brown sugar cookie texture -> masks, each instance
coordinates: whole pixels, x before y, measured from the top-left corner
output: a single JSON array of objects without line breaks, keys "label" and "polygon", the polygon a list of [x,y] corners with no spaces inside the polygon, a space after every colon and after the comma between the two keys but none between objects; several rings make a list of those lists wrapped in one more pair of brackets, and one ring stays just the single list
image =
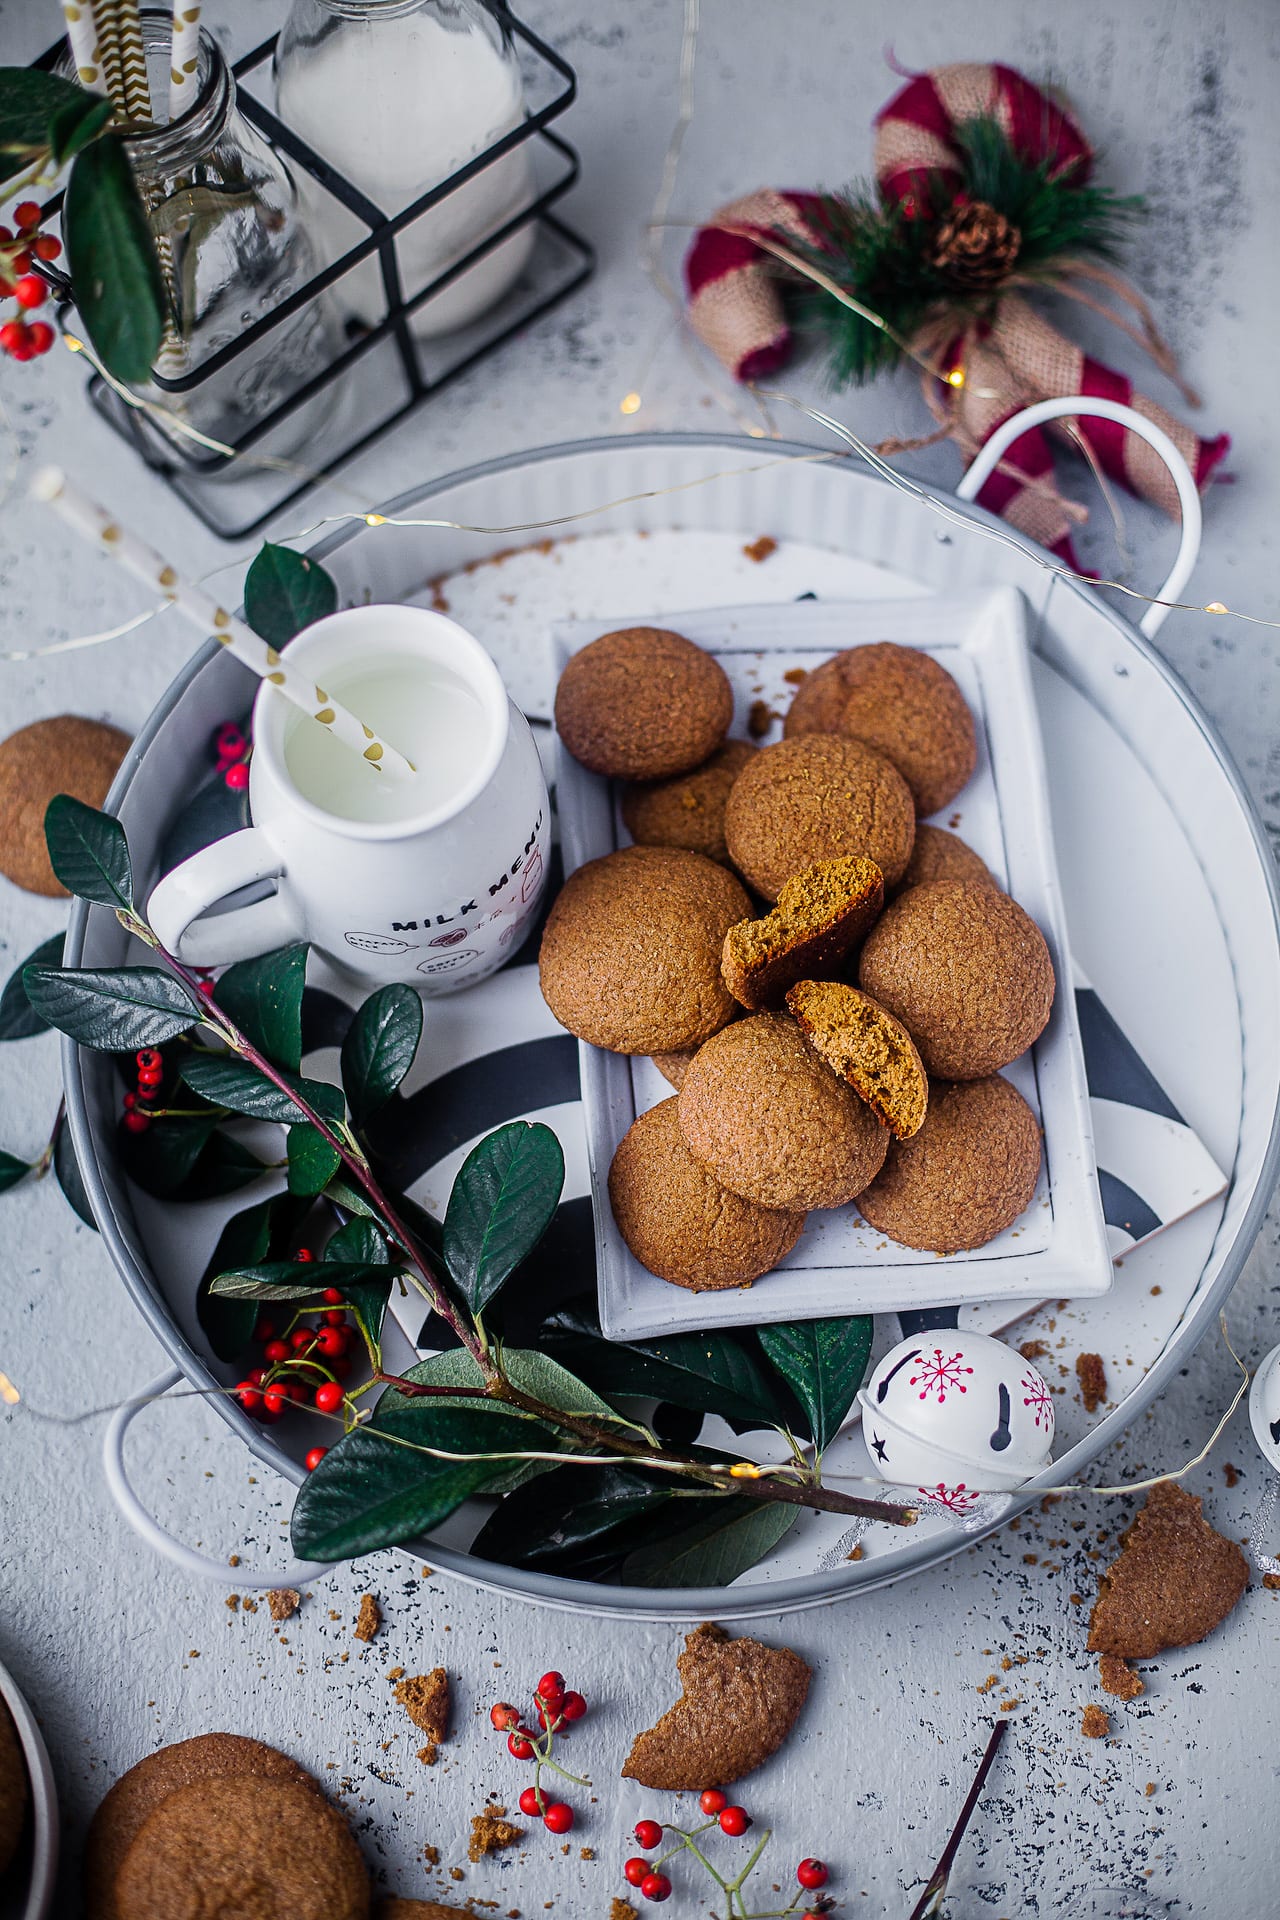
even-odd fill
[{"label": "brown sugar cookie texture", "polygon": [[836,733],[840,731],[841,721],[847,696],[843,676],[843,665],[848,653],[842,651],[807,673],[798,686],[784,720],[784,739],[808,733]]},{"label": "brown sugar cookie texture", "polygon": [[29,1792],[26,1764],[13,1720],[4,1701],[0,1699],[0,1877],[4,1874],[17,1851],[25,1820]]},{"label": "brown sugar cookie texture", "polygon": [[607,633],[571,656],[561,676],[555,700],[555,726],[568,751],[591,771],[632,781],[658,780],[689,772],[707,760],[721,742],[732,718],[733,696],[727,677],[712,656],[680,635],[665,629],[638,626]]},{"label": "brown sugar cookie texture", "polygon": [[636,844],[684,848],[723,863],[729,859],[723,830],[728,795],[738,774],[754,756],[757,749],[745,741],[727,740],[704,764],[693,771],[665,781],[627,786],[620,797],[623,822]]},{"label": "brown sugar cookie texture", "polygon": [[721,1628],[706,1623],[689,1636],[677,1663],[683,1695],[658,1723],[637,1737],[621,1773],[656,1791],[696,1791],[727,1785],[757,1768],[786,1741],[805,1704],[812,1674],[807,1664],[791,1649],[771,1647],[750,1638],[731,1639]]},{"label": "brown sugar cookie texture", "polygon": [[432,1900],[422,1900],[401,1896],[389,1896],[380,1901],[375,1910],[375,1920],[474,1920],[474,1910]]},{"label": "brown sugar cookie texture", "polygon": [[988,1079],[932,1088],[923,1124],[913,1138],[892,1142],[882,1171],[858,1197],[858,1209],[871,1226],[906,1247],[945,1254],[968,1250],[987,1244],[1020,1216],[1034,1196],[1041,1164],[1041,1134],[1035,1115],[1014,1087],[998,1075]]},{"label": "brown sugar cookie texture", "polygon": [[773,911],[761,919],[740,922],[726,934],[721,964],[724,980],[739,1003],[753,1010],[776,1009],[782,1004],[787,988],[800,979],[835,971],[873,924],[883,905],[883,879],[877,863],[865,856],[853,855],[818,863],[785,881]]},{"label": "brown sugar cookie texture", "polygon": [[992,885],[996,883],[984,861],[957,834],[923,822],[918,822],[911,857],[902,881],[902,890],[937,880],[950,880]]},{"label": "brown sugar cookie texture", "polygon": [[917,1133],[924,1121],[928,1102],[928,1083],[920,1056],[908,1032],[897,1019],[859,989],[845,983],[829,981],[801,981],[789,990],[785,1003],[808,1040],[828,1066],[851,1086],[898,1139],[906,1139]]},{"label": "brown sugar cookie texture", "polygon": [[853,854],[867,856],[880,867],[886,888],[896,884],[906,868],[914,840],[915,814],[911,793],[901,775],[883,756],[858,742],[823,732],[785,740],[759,751],[734,782],[726,811],[726,839],[731,859],[750,884],[770,901],[776,901],[786,880],[815,863]]},{"label": "brown sugar cookie texture", "polygon": [[100,808],[132,739],[116,727],[80,716],[62,715],[26,725],[0,743],[0,819],[5,825],[0,847],[0,873],[26,890],[49,896],[65,896],[66,890],[56,879],[49,861],[44,836],[44,814],[51,799],[65,792],[95,808]]},{"label": "brown sugar cookie texture", "polygon": [[887,642],[855,647],[842,656],[841,679],[845,697],[837,730],[876,749],[892,762],[911,788],[919,815],[931,815],[952,800],[970,780],[976,764],[976,736],[972,715],[954,678],[927,652]]},{"label": "brown sugar cookie texture", "polygon": [[652,1055],[653,1063],[668,1083],[678,1090],[681,1086],[698,1048],[686,1048],[660,1052]]},{"label": "brown sugar cookie texture", "polygon": [[623,1053],[663,1052],[697,1045],[730,1020],[737,1007],[720,975],[720,954],[728,928],[751,911],[746,891],[725,869],[701,855],[682,850],[632,846],[588,863],[572,874],[553,905],[543,935],[539,959],[540,985],[553,1014],[569,1031],[599,1047]]},{"label": "brown sugar cookie texture", "polygon": [[1088,1650],[1138,1660],[1203,1640],[1231,1611],[1247,1588],[1248,1564],[1239,1547],[1210,1527],[1203,1517],[1201,1499],[1185,1492],[1175,1481],[1165,1480],[1153,1487],[1132,1525],[1122,1537],[1122,1553],[1101,1578],[1099,1594],[1090,1615]]},{"label": "brown sugar cookie texture", "polygon": [[669,1098],[639,1117],[620,1143],[610,1169],[608,1187],[615,1222],[632,1253],[651,1273],[694,1292],[743,1285],[770,1271],[794,1245],[804,1227],[804,1212],[768,1209],[729,1191],[691,1154],[678,1125],[676,1098]]},{"label": "brown sugar cookie texture", "polygon": [[1048,1021],[1055,990],[1053,966],[1042,933],[1018,904],[991,885],[939,880],[906,891],[886,909],[864,943],[858,983],[908,1027],[931,1077],[964,1081],[987,1076],[1019,1056],[1037,1039]]},{"label": "brown sugar cookie texture", "polygon": [[681,1132],[693,1155],[729,1190],[764,1207],[800,1211],[841,1206],[854,1198],[872,1180],[884,1162],[889,1136],[863,1101],[819,1059],[789,1015],[763,1012],[733,1024],[700,1049],[679,1092],[677,1109]]},{"label": "brown sugar cookie texture", "polygon": [[345,1819],[310,1785],[284,1779],[229,1775],[192,1784],[170,1793],[142,1825],[120,1866],[115,1885],[119,1912],[129,1920],[270,1920],[287,1914],[290,1920],[365,1920],[371,1903],[368,1873]]},{"label": "brown sugar cookie texture", "polygon": [[308,1773],[285,1754],[257,1740],[228,1733],[212,1733],[170,1745],[142,1758],[115,1783],[98,1806],[89,1829],[85,1860],[86,1904],[89,1920],[128,1920],[116,1896],[116,1881],[122,1863],[143,1825],[173,1791],[233,1775],[255,1783],[279,1779],[302,1786],[323,1801],[320,1788]]}]

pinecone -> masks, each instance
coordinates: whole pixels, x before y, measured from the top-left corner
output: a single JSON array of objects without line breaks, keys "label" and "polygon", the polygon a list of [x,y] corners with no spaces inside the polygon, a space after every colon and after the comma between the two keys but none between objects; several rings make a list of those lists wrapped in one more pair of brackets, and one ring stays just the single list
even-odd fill
[{"label": "pinecone", "polygon": [[1003,215],[986,202],[972,202],[954,210],[939,224],[932,253],[933,264],[961,287],[984,288],[998,284],[1014,266],[1021,247],[1021,232]]}]

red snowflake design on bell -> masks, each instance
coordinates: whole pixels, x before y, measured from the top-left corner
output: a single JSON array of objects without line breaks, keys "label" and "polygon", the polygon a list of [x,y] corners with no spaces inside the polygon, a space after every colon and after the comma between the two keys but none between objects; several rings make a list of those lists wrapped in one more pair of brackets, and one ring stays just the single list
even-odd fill
[{"label": "red snowflake design on bell", "polygon": [[1040,1429],[1042,1421],[1046,1429],[1052,1427],[1054,1419],[1051,1397],[1048,1387],[1041,1377],[1029,1373],[1023,1377],[1021,1384],[1024,1394],[1024,1406],[1032,1410],[1036,1428]]},{"label": "red snowflake design on bell", "polygon": [[968,1390],[961,1376],[973,1374],[974,1368],[963,1364],[963,1351],[946,1357],[941,1349],[935,1348],[931,1354],[920,1354],[918,1371],[909,1376],[909,1385],[920,1388],[918,1397],[923,1400],[936,1393],[939,1406],[945,1404],[947,1391],[952,1388],[962,1394]]},{"label": "red snowflake design on bell", "polygon": [[963,1482],[951,1488],[939,1483],[931,1488],[921,1486],[917,1490],[921,1497],[932,1504],[958,1514],[967,1514],[975,1508],[980,1497],[978,1491],[968,1489]]}]

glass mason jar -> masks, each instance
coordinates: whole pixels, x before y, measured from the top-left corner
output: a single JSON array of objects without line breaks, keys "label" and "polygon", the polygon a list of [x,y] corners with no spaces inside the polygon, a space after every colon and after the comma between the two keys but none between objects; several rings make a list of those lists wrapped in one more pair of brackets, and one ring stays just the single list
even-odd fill
[{"label": "glass mason jar", "polygon": [[[279,118],[387,215],[392,217],[519,125],[524,117],[523,86],[512,40],[501,20],[480,0],[294,0],[274,56]],[[474,176],[401,231],[396,241],[403,295],[409,300],[535,198],[529,143],[525,141]],[[535,223],[529,222],[415,311],[410,324],[418,338],[430,339],[468,325],[503,296],[523,271],[535,244]],[[369,231],[350,211],[310,182],[303,182],[308,217],[327,266]],[[343,314],[366,325],[377,324],[387,307],[376,257],[340,278],[332,292]]]},{"label": "glass mason jar", "polygon": [[[278,306],[317,272],[317,257],[300,213],[295,180],[281,157],[238,111],[234,76],[217,43],[200,30],[196,102],[175,120],[126,127],[128,152],[154,235],[172,316],[153,371],[167,380],[188,376]],[[138,390],[152,422],[193,457],[209,457],[195,433],[224,445],[233,443],[333,360],[338,350],[337,325],[318,300],[310,302],[191,390],[174,393],[153,382]],[[245,455],[295,451],[334,405],[324,390],[290,414]],[[168,100],[171,16],[147,13],[141,20],[153,104]]]}]

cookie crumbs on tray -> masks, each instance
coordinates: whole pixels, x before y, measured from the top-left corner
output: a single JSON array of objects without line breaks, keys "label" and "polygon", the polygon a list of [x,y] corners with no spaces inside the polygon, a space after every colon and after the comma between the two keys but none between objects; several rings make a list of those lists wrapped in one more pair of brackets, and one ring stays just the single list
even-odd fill
[{"label": "cookie crumbs on tray", "polygon": [[271,1589],[267,1595],[267,1601],[272,1621],[280,1622],[289,1619],[297,1612],[302,1600],[301,1594],[297,1589]]},{"label": "cookie crumbs on tray", "polygon": [[471,1817],[471,1835],[468,1848],[468,1857],[474,1864],[488,1855],[509,1848],[523,1837],[524,1831],[504,1818],[506,1810],[504,1806],[489,1806],[481,1813]]},{"label": "cookie crumbs on tray", "polygon": [[1110,1733],[1110,1722],[1109,1715],[1100,1705],[1091,1702],[1086,1705],[1083,1711],[1081,1725],[1081,1732],[1084,1737],[1092,1739],[1104,1738]]},{"label": "cookie crumbs on tray", "polygon": [[247,1613],[256,1613],[259,1609],[259,1603],[255,1600],[246,1596],[241,1600],[241,1610]]},{"label": "cookie crumbs on tray", "polygon": [[1103,1690],[1110,1695],[1125,1701],[1134,1699],[1145,1691],[1144,1684],[1140,1676],[1119,1656],[1111,1654],[1102,1654],[1099,1664],[1099,1682]]},{"label": "cookie crumbs on tray", "polygon": [[1039,1339],[1029,1339],[1021,1344],[1018,1350],[1023,1358],[1034,1363],[1049,1354],[1049,1350],[1047,1343]]},{"label": "cookie crumbs on tray", "polygon": [[747,730],[752,739],[760,739],[767,735],[774,721],[779,720],[783,717],[768,705],[765,699],[756,699],[751,703],[747,718]]},{"label": "cookie crumbs on tray", "polygon": [[580,1858],[584,1861],[594,1861],[595,1857],[594,1849],[588,1847],[584,1847],[580,1849]]},{"label": "cookie crumbs on tray", "polygon": [[1092,1414],[1107,1397],[1105,1366],[1101,1356],[1096,1353],[1082,1353],[1076,1356],[1075,1368],[1083,1404],[1087,1413]]},{"label": "cookie crumbs on tray", "polygon": [[984,1695],[996,1688],[999,1683],[997,1674],[991,1673],[982,1683],[977,1683],[976,1691]]},{"label": "cookie crumbs on tray", "polygon": [[742,549],[744,556],[753,562],[759,564],[763,563],[777,551],[778,543],[776,539],[767,535],[762,535],[752,542],[745,544]]},{"label": "cookie crumbs on tray", "polygon": [[381,1627],[382,1615],[377,1600],[372,1594],[366,1593],[360,1599],[358,1616],[353,1631],[353,1637],[365,1643],[371,1642]]}]

